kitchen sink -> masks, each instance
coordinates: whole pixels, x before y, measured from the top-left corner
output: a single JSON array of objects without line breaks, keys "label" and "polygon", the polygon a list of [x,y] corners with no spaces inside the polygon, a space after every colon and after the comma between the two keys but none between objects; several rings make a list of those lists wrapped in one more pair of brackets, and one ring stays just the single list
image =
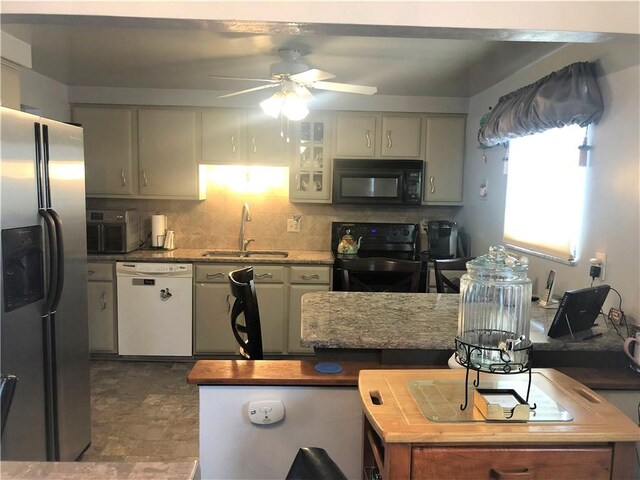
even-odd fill
[{"label": "kitchen sink", "polygon": [[247,251],[231,250],[209,250],[201,255],[205,257],[231,257],[276,258],[287,258],[289,253],[285,251],[269,250],[251,250]]}]

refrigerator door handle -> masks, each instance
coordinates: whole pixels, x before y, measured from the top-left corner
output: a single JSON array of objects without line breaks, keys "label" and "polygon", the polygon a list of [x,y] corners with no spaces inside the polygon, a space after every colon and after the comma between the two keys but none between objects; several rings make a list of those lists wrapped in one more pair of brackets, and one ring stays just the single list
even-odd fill
[{"label": "refrigerator door handle", "polygon": [[38,122],[34,122],[35,153],[36,167],[36,184],[37,192],[38,208],[41,209],[45,207],[44,203],[43,194],[42,176],[43,174],[42,150],[41,135],[41,124]]},{"label": "refrigerator door handle", "polygon": [[57,288],[53,296],[53,301],[51,307],[51,312],[55,313],[60,301],[63,292],[64,284],[64,248],[62,223],[58,214],[55,210],[49,208],[48,212],[52,218],[55,230],[57,254],[56,256],[57,260],[56,270],[57,280],[56,284]]},{"label": "refrigerator door handle", "polygon": [[44,159],[43,170],[44,194],[45,208],[50,209],[52,205],[51,200],[50,182],[49,173],[49,144],[48,125],[42,124],[42,130]]},{"label": "refrigerator door handle", "polygon": [[58,264],[59,266],[58,255],[59,251],[57,243],[56,227],[53,219],[49,211],[41,208],[38,213],[43,217],[46,233],[46,238],[48,243],[49,271],[49,276],[48,289],[42,314],[44,317],[48,316],[53,306],[56,295],[58,291]]}]

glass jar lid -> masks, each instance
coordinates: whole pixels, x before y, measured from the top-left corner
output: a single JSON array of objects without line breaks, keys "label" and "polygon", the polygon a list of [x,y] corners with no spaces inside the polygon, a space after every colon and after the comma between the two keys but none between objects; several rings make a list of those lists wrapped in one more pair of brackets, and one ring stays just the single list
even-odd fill
[{"label": "glass jar lid", "polygon": [[517,258],[507,253],[505,247],[501,245],[489,247],[489,253],[478,257],[470,261],[466,264],[469,275],[473,277],[491,278],[497,280],[509,280],[526,279],[528,267],[528,258],[524,256]]}]

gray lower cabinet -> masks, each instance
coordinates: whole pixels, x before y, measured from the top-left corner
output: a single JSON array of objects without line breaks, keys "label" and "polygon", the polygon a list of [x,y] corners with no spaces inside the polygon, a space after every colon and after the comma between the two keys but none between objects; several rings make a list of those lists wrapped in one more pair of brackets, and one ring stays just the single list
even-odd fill
[{"label": "gray lower cabinet", "polygon": [[89,348],[91,353],[117,353],[117,340],[115,291],[114,284],[113,263],[88,263],[88,283],[87,287],[88,297]]},{"label": "gray lower cabinet", "polygon": [[[331,267],[325,266],[293,266],[261,264],[254,266],[254,278],[260,313],[263,349],[266,354],[313,353],[313,349],[300,347],[300,312],[301,298],[303,294],[316,291],[326,291],[330,289]],[[195,265],[194,349],[195,354],[238,354],[238,346],[231,331],[230,314],[234,299],[230,292],[228,273],[243,266],[236,264],[217,264]]]},{"label": "gray lower cabinet", "polygon": [[[230,311],[235,298],[231,295],[228,280],[228,273],[241,267],[241,265],[225,264],[195,265],[195,337],[194,353],[199,354],[232,354],[238,352],[238,346],[232,333],[230,319]],[[283,324],[284,324],[285,267],[268,265],[254,266],[254,276],[260,309],[263,349],[267,353],[282,353],[284,348]]]},{"label": "gray lower cabinet", "polygon": [[319,291],[327,291],[330,289],[331,267],[325,266],[292,266],[290,270],[289,303],[288,346],[288,352],[296,354],[303,353],[313,353],[313,348],[300,346],[301,332],[301,299],[304,294]]}]

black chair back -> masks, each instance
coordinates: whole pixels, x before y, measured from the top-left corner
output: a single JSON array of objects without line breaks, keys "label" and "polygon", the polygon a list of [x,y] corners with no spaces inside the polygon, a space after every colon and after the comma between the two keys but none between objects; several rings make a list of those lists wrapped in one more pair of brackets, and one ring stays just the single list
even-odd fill
[{"label": "black chair back", "polygon": [[0,402],[1,420],[0,435],[4,430],[13,398],[15,388],[18,378],[13,375],[0,375]]},{"label": "black chair back", "polygon": [[339,260],[339,267],[342,271],[343,289],[347,291],[376,292],[418,292],[421,267],[421,261],[417,261],[374,257],[368,258],[344,259]]},{"label": "black chair back", "polygon": [[466,264],[467,262],[474,259],[476,257],[464,257],[462,258],[432,260],[434,267],[434,273],[436,284],[436,289],[438,293],[460,293],[460,288],[459,279],[451,276],[447,277],[443,272],[452,271],[467,271]]},{"label": "black chair back", "polygon": [[[232,295],[236,298],[231,313],[231,324],[232,332],[240,347],[240,354],[247,359],[256,360],[263,360],[263,350],[259,310],[257,297],[255,287],[252,267],[247,267],[230,272],[228,276]],[[238,317],[243,314],[244,320],[244,324],[238,323]]]}]

